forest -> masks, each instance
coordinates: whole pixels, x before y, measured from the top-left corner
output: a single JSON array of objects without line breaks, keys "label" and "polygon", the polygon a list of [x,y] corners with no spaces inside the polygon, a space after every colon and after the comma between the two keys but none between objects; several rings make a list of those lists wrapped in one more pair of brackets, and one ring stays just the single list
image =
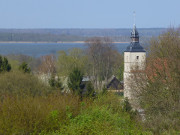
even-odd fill
[{"label": "forest", "polygon": [[[131,30],[132,29],[0,29],[0,41],[3,42],[50,42],[64,42],[82,41],[86,41],[88,38],[93,37],[111,37],[111,40],[112,38],[114,42],[130,42],[129,34]],[[142,38],[141,37],[141,41],[145,41],[150,40],[150,38],[159,36],[163,32],[167,29],[163,28],[140,28],[139,31]]]}]

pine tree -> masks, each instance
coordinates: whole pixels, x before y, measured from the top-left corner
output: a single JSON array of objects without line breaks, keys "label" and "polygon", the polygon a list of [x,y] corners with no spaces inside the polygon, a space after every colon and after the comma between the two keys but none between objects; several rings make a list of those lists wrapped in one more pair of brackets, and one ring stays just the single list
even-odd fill
[{"label": "pine tree", "polygon": [[27,66],[29,65],[25,62],[24,62],[19,66],[19,70],[23,71],[25,73],[30,73],[31,71],[30,67]]},{"label": "pine tree", "polygon": [[5,71],[9,72],[11,70],[11,66],[8,62],[7,58],[5,57],[4,56],[3,65],[3,71]]},{"label": "pine tree", "polygon": [[50,79],[49,80],[49,85],[53,88],[60,90],[63,90],[64,89],[61,81],[59,77],[56,79],[54,74],[52,74]]},{"label": "pine tree", "polygon": [[11,65],[9,63],[7,58],[5,56],[4,59],[1,55],[0,58],[0,72],[7,71],[8,73],[11,69]]},{"label": "pine tree", "polygon": [[78,68],[75,68],[69,75],[68,82],[68,86],[70,90],[74,93],[78,94],[78,95],[82,96],[82,92],[83,92],[84,85],[82,85],[83,74],[81,72]]}]

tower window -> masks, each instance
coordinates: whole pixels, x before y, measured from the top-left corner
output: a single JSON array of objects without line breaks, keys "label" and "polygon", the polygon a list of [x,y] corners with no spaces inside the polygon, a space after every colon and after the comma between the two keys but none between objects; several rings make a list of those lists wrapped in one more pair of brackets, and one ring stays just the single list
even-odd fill
[{"label": "tower window", "polygon": [[136,58],[138,61],[139,57],[139,56],[137,56]]}]

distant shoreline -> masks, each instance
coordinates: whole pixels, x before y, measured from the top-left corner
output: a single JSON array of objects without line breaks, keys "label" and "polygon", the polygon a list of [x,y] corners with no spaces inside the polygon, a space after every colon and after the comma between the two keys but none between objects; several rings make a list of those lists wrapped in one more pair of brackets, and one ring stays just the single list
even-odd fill
[{"label": "distant shoreline", "polygon": [[[24,41],[0,41],[0,45],[2,43],[13,43],[11,44],[16,43],[81,43],[79,44],[84,43],[86,42],[84,41],[65,41],[51,42],[42,42],[44,41],[40,42],[36,42]],[[115,43],[130,43],[128,42],[112,42]]]}]

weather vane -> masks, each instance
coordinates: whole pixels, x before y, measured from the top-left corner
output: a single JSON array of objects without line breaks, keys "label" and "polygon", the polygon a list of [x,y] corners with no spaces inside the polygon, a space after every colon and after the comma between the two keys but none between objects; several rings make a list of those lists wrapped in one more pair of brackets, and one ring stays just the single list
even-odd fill
[{"label": "weather vane", "polygon": [[134,10],[133,14],[134,18],[134,25],[136,22],[135,23],[136,19],[135,21],[136,17],[136,12]]}]

